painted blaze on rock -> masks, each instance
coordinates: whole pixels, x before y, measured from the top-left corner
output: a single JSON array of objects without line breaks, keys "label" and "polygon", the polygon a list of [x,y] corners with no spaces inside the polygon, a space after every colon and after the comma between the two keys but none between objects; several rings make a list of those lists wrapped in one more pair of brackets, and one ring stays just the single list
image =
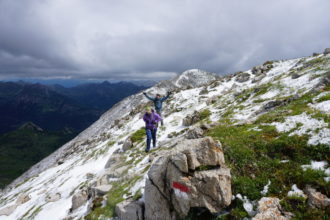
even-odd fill
[{"label": "painted blaze on rock", "polygon": [[181,192],[188,193],[189,192],[189,188],[186,186],[178,182],[173,182],[172,185],[173,188],[176,189],[180,190]]},{"label": "painted blaze on rock", "polygon": [[[181,141],[174,149],[155,159],[148,173],[149,178],[146,183],[145,192],[145,219],[165,219],[163,220],[171,219],[175,216],[186,217],[190,209],[194,207],[202,207],[206,208],[212,213],[220,212],[223,208],[230,205],[232,196],[231,189],[231,179],[230,170],[225,166],[224,157],[221,146],[210,137],[204,138]],[[200,167],[208,167],[211,169],[200,169]]]}]

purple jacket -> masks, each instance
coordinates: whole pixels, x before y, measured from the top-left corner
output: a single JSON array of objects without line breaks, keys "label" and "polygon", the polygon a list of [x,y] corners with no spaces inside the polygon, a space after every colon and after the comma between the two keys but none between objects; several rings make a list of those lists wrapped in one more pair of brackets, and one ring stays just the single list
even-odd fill
[{"label": "purple jacket", "polygon": [[160,120],[161,122],[161,118],[157,113],[156,114],[153,110],[151,114],[145,113],[143,117],[144,122],[145,120],[146,125],[146,129],[153,129],[157,128],[156,125]]}]

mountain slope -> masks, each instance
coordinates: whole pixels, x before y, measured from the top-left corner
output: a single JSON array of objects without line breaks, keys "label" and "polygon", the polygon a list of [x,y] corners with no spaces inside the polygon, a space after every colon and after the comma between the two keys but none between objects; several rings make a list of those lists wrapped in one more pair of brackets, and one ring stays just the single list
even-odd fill
[{"label": "mountain slope", "polygon": [[[1,172],[0,179],[0,186],[1,188],[12,181],[23,173],[33,165],[54,151],[98,119],[101,114],[116,103],[125,97],[145,88],[141,86],[137,86],[133,84],[124,82],[111,84],[107,82],[81,85],[73,88],[66,88],[59,86],[47,86],[39,84],[32,84],[21,81],[17,82],[0,82],[0,140],[1,157],[0,168]],[[45,132],[22,132],[21,125],[31,122],[41,127]]]},{"label": "mountain slope", "polygon": [[[175,92],[165,105],[164,113],[166,126],[159,129],[158,136],[159,147],[148,154],[144,153],[145,144],[141,117],[144,108],[149,102],[140,94],[130,96],[114,106],[95,123],[71,141],[33,167],[4,190],[0,206],[11,210],[9,216],[0,216],[0,219],[44,219],[51,216],[61,219],[68,217],[75,219],[87,215],[87,219],[113,218],[115,205],[126,199],[140,199],[142,203],[145,199],[143,193],[150,166],[155,166],[154,157],[167,154],[168,150],[175,151],[180,142],[192,136],[209,135],[222,143],[227,165],[231,168],[233,199],[231,206],[222,209],[229,212],[221,217],[241,219],[263,214],[255,212],[257,203],[266,200],[263,196],[278,197],[284,210],[292,213],[299,219],[307,219],[313,216],[319,218],[330,216],[326,209],[309,207],[310,198],[299,196],[306,192],[299,191],[309,186],[329,197],[329,164],[330,129],[329,125],[330,55],[321,54],[317,56],[283,61],[267,62],[250,70],[222,77],[216,77],[212,74],[196,70],[188,71],[171,81],[164,81],[147,90],[148,93],[164,93],[170,89]],[[28,195],[28,201],[17,203],[17,195]],[[201,167],[200,171],[213,167]],[[203,80],[193,76],[203,76]],[[129,139],[133,140],[133,146],[129,143]]]},{"label": "mountain slope", "polygon": [[1,115],[0,120],[2,125],[0,131],[2,133],[14,130],[26,122],[31,121],[47,130],[61,130],[67,127],[79,131],[85,128],[91,123],[97,119],[100,112],[96,109],[84,107],[80,104],[64,95],[59,94],[51,89],[50,87],[37,84],[16,83],[8,82],[4,83],[0,82],[0,101],[1,107],[0,113]]},{"label": "mountain slope", "polygon": [[33,128],[26,125],[16,130],[0,135],[0,178],[0,187],[3,187],[8,184],[27,170],[33,165],[56,150],[60,144],[68,141],[76,135],[75,133],[67,132],[55,132],[45,131]]}]

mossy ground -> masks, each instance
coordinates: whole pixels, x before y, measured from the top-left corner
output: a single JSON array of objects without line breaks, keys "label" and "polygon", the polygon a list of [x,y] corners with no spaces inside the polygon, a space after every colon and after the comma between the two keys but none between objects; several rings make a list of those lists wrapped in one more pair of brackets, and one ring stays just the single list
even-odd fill
[{"label": "mossy ground", "polygon": [[130,137],[132,142],[134,143],[136,142],[140,142],[144,140],[146,133],[145,128],[140,128],[140,129],[133,133],[131,137]]},{"label": "mossy ground", "polygon": [[[309,93],[291,102],[287,106],[280,107],[261,116],[253,124],[233,125],[229,118],[223,117],[219,126],[212,130],[207,134],[219,140],[223,145],[226,162],[231,169],[232,179],[232,188],[234,196],[239,193],[246,196],[251,200],[258,200],[264,196],[274,196],[284,200],[287,199],[287,194],[291,189],[291,185],[296,184],[301,189],[305,188],[307,185],[311,185],[319,191],[328,196],[330,195],[330,183],[324,180],[325,175],[324,171],[308,169],[305,170],[300,166],[308,164],[312,161],[326,161],[330,164],[330,150],[329,146],[319,144],[315,146],[307,145],[309,136],[299,136],[295,135],[291,136],[287,133],[279,133],[274,126],[264,124],[276,121],[283,121],[286,116],[300,114],[304,112],[325,121],[329,123],[329,116],[323,114],[315,110],[311,109],[308,105],[317,94]],[[243,219],[247,214],[240,203],[236,199],[227,217],[223,216],[222,219]],[[308,216],[316,213],[315,210],[305,208],[304,215],[300,209],[293,212],[302,219],[309,219]],[[267,195],[262,195],[261,192],[270,179],[271,183]],[[330,216],[325,210],[317,210],[318,216]],[[223,116],[230,116],[230,114],[226,114]],[[282,161],[287,159],[287,163]],[[306,202],[302,204],[306,207]]]}]

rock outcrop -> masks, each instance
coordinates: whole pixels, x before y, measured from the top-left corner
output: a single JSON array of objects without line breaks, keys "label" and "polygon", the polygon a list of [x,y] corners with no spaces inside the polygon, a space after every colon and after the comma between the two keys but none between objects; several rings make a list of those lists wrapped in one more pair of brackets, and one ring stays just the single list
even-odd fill
[{"label": "rock outcrop", "polygon": [[183,217],[187,215],[190,209],[196,207],[203,207],[207,209],[212,213],[215,213],[230,205],[232,196],[231,189],[231,178],[230,171],[225,165],[224,156],[221,146],[210,137],[197,139],[187,140],[181,142],[171,151],[155,159],[148,173],[148,177],[145,188],[145,220],[158,219],[171,219],[175,216]]},{"label": "rock outcrop", "polygon": [[259,76],[259,75],[267,73],[272,67],[273,69],[273,64],[272,66],[271,62],[267,62],[262,65],[253,67],[252,70],[252,74],[257,75],[255,76]]},{"label": "rock outcrop", "polygon": [[195,139],[202,138],[204,135],[204,130],[202,128],[198,127],[194,127],[194,128],[188,130],[187,135],[186,133],[186,138],[189,139]]},{"label": "rock outcrop", "polygon": [[242,73],[238,75],[235,80],[236,81],[240,83],[242,83],[248,81],[250,78],[250,74],[248,73]]},{"label": "rock outcrop", "polygon": [[88,199],[88,195],[87,191],[81,191],[77,192],[77,193],[73,195],[72,200],[72,204],[71,211],[73,211],[80,207],[86,203]]},{"label": "rock outcrop", "polygon": [[278,198],[268,197],[263,197],[258,203],[258,214],[251,220],[286,220],[290,218],[283,215],[282,216],[280,201]]},{"label": "rock outcrop", "polygon": [[324,53],[324,55],[330,54],[330,48],[326,48],[323,53]]},{"label": "rock outcrop", "polygon": [[186,116],[183,120],[182,125],[185,126],[190,126],[201,120],[201,117],[199,112],[197,111],[193,112],[195,113]]}]

